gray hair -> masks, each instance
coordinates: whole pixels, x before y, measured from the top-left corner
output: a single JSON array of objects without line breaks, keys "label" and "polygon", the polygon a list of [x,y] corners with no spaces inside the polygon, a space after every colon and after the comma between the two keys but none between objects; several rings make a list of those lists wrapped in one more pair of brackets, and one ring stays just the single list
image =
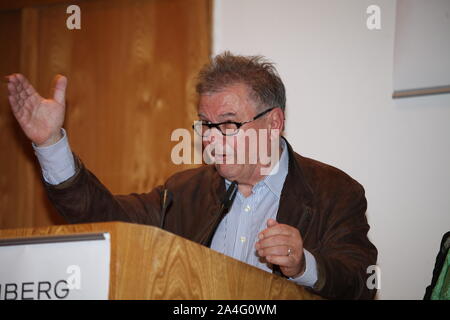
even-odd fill
[{"label": "gray hair", "polygon": [[258,109],[263,110],[274,107],[280,107],[284,112],[286,104],[286,98],[285,87],[273,63],[269,61],[263,56],[249,56],[233,55],[228,51],[214,57],[209,64],[205,65],[200,71],[198,77],[198,82],[196,88],[197,93],[201,95],[215,93],[231,85],[242,83],[248,86],[250,90],[250,96],[254,102],[258,104]]}]

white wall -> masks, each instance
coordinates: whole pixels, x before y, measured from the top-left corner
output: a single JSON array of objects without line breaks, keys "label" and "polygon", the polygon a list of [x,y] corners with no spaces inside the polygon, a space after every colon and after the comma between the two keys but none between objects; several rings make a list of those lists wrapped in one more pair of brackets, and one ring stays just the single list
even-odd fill
[{"label": "white wall", "polygon": [[[297,152],[341,168],[365,186],[369,207],[367,214],[371,228],[369,235],[379,251],[379,264],[382,272],[379,299],[421,299],[429,282],[442,235],[450,229],[450,95],[418,98],[395,101],[391,100],[392,88],[394,35],[396,1],[390,0],[310,0],[216,0],[214,12],[214,53],[228,49],[240,54],[263,54],[275,62],[287,88],[287,136]],[[382,30],[370,31],[366,28],[366,8],[373,3],[381,7]]]},{"label": "white wall", "polygon": [[403,90],[450,85],[450,0],[397,0],[397,8],[395,37],[394,74],[394,90]]}]

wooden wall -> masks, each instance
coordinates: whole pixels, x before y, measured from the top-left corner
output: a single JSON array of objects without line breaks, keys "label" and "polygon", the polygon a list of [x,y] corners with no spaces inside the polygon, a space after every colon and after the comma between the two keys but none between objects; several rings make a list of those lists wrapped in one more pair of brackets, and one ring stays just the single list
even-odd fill
[{"label": "wooden wall", "polygon": [[[0,6],[0,75],[16,72],[24,73],[43,96],[49,96],[53,77],[57,72],[68,76],[67,107],[65,126],[72,149],[113,193],[145,192],[164,181],[171,174],[189,166],[173,165],[169,155],[176,142],[170,142],[170,133],[176,128],[189,128],[196,117],[195,77],[200,67],[207,62],[210,52],[211,18],[211,0],[133,0],[125,1],[105,0],[64,2],[54,0],[28,6],[28,1],[9,1]],[[0,228],[32,227],[65,223],[54,210],[44,194],[39,167],[30,144],[13,118],[7,99],[6,85],[3,81],[0,96]],[[81,30],[66,29],[67,9],[68,4],[78,4],[81,9]]]}]

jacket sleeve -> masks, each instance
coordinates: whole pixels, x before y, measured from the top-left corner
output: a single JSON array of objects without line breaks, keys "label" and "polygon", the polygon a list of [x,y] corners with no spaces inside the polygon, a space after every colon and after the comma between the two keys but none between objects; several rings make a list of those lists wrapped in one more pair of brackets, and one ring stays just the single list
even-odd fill
[{"label": "jacket sleeve", "polygon": [[369,229],[366,217],[367,202],[365,196],[363,187],[359,184],[355,184],[334,199],[336,203],[329,210],[325,224],[325,232],[321,238],[320,245],[314,249],[310,250],[316,258],[318,273],[318,279],[312,290],[318,294],[328,299],[374,299],[377,289],[369,289],[366,283],[368,278],[371,274],[367,274],[367,267],[376,264],[377,256],[377,249],[369,240],[367,236]]},{"label": "jacket sleeve", "polygon": [[75,175],[62,183],[57,185],[52,185],[43,181],[49,198],[52,203],[60,214],[70,223],[82,223],[112,221],[121,221],[152,225],[159,225],[160,219],[160,192],[163,190],[161,186],[155,188],[150,193],[142,194],[135,194],[114,196],[110,192],[83,164],[74,153],[76,169]]}]

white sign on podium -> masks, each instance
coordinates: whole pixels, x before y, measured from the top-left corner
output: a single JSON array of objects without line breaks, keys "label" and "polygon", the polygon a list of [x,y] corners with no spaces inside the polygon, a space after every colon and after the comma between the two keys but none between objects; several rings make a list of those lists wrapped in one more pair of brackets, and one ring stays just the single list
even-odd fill
[{"label": "white sign on podium", "polygon": [[0,240],[0,300],[50,300],[108,299],[110,260],[110,233],[97,233],[95,234],[82,234],[62,236],[36,237]]}]

